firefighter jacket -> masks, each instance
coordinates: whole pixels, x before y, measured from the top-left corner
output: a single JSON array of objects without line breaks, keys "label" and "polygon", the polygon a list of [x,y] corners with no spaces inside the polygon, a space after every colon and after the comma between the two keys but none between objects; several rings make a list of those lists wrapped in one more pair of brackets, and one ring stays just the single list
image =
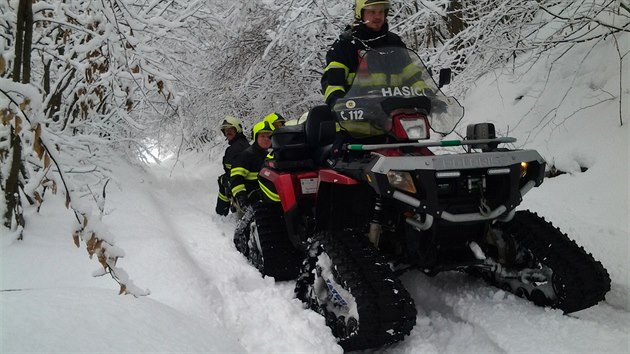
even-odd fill
[{"label": "firefighter jacket", "polygon": [[326,59],[327,65],[321,80],[322,90],[326,103],[330,105],[337,98],[344,96],[353,80],[357,71],[360,56],[364,51],[372,48],[387,47],[406,47],[399,36],[389,31],[387,23],[384,25],[382,30],[378,32],[371,31],[365,25],[361,24],[355,24],[340,35],[339,39],[334,42],[331,49],[327,52]]},{"label": "firefighter jacket", "polygon": [[239,154],[247,148],[249,147],[249,143],[246,138],[242,133],[239,133],[233,140],[229,142],[229,147],[227,148],[223,157],[222,163],[225,173],[219,177],[218,181],[219,187],[219,191],[217,201],[217,212],[226,216],[230,205],[230,190],[229,185],[230,171],[234,162]]},{"label": "firefighter jacket", "polygon": [[262,149],[258,144],[254,143],[240,154],[232,166],[230,177],[230,183],[232,195],[236,198],[237,195],[244,192],[247,197],[254,191],[259,189],[258,176],[268,152],[266,149]]},{"label": "firefighter jacket", "polygon": [[222,161],[224,170],[229,176],[232,166],[235,161],[237,156],[243,151],[250,146],[249,142],[248,142],[246,137],[240,132],[229,144],[230,145],[226,150]]}]

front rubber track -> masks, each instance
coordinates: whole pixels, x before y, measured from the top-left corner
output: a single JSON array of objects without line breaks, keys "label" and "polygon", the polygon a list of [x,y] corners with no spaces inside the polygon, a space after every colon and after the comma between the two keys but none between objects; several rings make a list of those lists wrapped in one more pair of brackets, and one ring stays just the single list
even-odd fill
[{"label": "front rubber track", "polygon": [[[333,232],[322,232],[315,235],[311,242],[308,258],[303,265],[302,273],[296,285],[296,296],[326,317],[328,324],[339,339],[339,343],[346,351],[378,348],[401,340],[410,333],[415,324],[417,312],[413,300],[398,278],[394,274],[387,263],[363,234],[349,230]],[[359,316],[357,331],[346,335],[335,325],[336,319],[334,314],[326,310],[326,304],[318,304],[312,292],[314,283],[317,259],[323,251],[332,259],[335,281],[355,297]]]},{"label": "front rubber track", "polygon": [[537,214],[528,210],[517,212],[513,220],[500,228],[509,235],[512,235],[521,246],[529,249],[540,262],[553,270],[554,276],[553,282],[557,298],[550,306],[561,309],[566,313],[570,313],[591,307],[604,299],[606,294],[610,289],[610,278],[608,273],[601,263],[595,260],[592,255],[579,246],[565,234]]}]

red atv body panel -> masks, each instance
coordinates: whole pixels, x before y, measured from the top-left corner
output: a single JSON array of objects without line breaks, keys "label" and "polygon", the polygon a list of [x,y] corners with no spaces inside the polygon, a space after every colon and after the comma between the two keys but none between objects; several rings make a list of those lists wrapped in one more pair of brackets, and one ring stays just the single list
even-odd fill
[{"label": "red atv body panel", "polygon": [[313,171],[305,171],[292,173],[275,171],[265,167],[261,171],[259,175],[273,183],[282,205],[283,211],[287,212],[293,208],[297,202],[298,198],[302,196],[316,198],[318,189],[321,182],[345,185],[354,185],[359,184],[359,181],[339,173],[331,169],[320,169]]}]

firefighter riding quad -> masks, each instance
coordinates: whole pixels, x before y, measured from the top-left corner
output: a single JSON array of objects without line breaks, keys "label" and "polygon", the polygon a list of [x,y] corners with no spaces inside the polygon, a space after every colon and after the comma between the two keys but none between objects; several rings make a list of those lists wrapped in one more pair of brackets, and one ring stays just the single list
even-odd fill
[{"label": "firefighter riding quad", "polygon": [[[406,269],[417,269],[429,275],[455,270],[485,278],[489,283],[540,305],[561,309],[567,314],[598,304],[610,288],[610,278],[603,266],[557,228],[534,212],[516,209],[526,193],[543,182],[546,161],[534,150],[509,150],[505,145],[516,141],[512,138],[496,138],[492,124],[469,125],[466,140],[430,140],[452,132],[463,115],[463,109],[455,99],[443,95],[416,54],[403,48],[383,48],[365,53],[350,89],[331,109],[326,106],[313,107],[305,124],[280,128],[272,136],[275,159],[267,161],[259,176],[260,185],[267,199],[254,204],[234,235],[237,246],[263,273],[281,279],[297,278],[296,296],[322,315],[345,350],[373,348],[399,341],[413,329],[417,314],[413,299],[396,276]],[[440,88],[451,76],[447,69],[441,73]]]}]

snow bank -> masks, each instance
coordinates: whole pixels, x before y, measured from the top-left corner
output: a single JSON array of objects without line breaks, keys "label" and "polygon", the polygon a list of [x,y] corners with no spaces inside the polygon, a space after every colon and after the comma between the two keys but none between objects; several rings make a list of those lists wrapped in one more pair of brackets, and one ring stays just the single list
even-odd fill
[{"label": "snow bank", "polygon": [[2,343],[0,348],[3,353],[21,352],[38,353],[59,353],[114,352],[145,353],[168,352],[177,353],[243,352],[244,348],[239,345],[237,340],[220,328],[214,327],[206,321],[186,315],[168,306],[146,297],[138,298],[127,296],[120,296],[110,290],[90,288],[58,288],[56,289],[30,289],[3,293],[0,297],[0,318],[2,318]]}]

